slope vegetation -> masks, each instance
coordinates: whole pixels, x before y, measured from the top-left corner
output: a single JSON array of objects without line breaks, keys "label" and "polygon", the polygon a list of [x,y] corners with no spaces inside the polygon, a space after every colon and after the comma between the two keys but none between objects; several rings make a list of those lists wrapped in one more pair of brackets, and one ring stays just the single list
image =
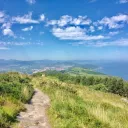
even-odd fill
[{"label": "slope vegetation", "polygon": [[90,87],[80,85],[63,82],[54,77],[48,77],[36,76],[36,74],[32,81],[34,85],[39,88],[49,96],[51,100],[51,105],[48,111],[48,114],[50,122],[53,128],[128,128],[128,103],[123,101],[121,96],[110,93],[106,93],[92,89],[88,88]]},{"label": "slope vegetation", "polygon": [[30,80],[29,76],[17,73],[13,73],[12,72],[8,73],[0,74],[0,128],[8,128],[12,127],[12,124],[16,122],[16,117],[19,112],[24,110],[24,103],[28,102],[29,100],[32,96],[33,92],[33,88],[30,84],[31,78]]}]

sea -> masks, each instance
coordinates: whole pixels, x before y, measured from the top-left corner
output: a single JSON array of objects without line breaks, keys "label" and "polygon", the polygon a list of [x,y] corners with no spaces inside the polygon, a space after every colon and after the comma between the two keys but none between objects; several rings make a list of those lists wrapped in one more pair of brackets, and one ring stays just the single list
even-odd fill
[{"label": "sea", "polygon": [[110,62],[98,62],[97,64],[99,67],[98,71],[111,76],[115,76],[120,77],[127,81],[128,81],[128,60],[127,62],[125,61],[112,61]]}]

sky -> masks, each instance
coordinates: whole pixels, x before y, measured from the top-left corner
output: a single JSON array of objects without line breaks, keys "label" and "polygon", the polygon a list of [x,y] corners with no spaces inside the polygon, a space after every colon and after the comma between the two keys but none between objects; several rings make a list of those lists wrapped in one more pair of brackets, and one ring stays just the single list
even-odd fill
[{"label": "sky", "polygon": [[29,60],[39,60],[43,59],[58,60],[128,60],[128,0],[10,0],[0,0],[0,59],[6,59]]}]

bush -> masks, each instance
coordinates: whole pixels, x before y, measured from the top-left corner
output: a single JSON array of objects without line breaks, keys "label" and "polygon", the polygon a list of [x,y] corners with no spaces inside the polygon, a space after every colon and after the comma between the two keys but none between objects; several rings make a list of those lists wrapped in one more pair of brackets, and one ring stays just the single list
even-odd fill
[{"label": "bush", "polygon": [[93,86],[90,87],[93,88],[94,90],[98,90],[106,92],[108,91],[107,87],[103,84],[97,84]]},{"label": "bush", "polygon": [[128,83],[126,82],[122,79],[121,79],[114,77],[107,77],[109,76],[104,77],[90,76],[72,76],[68,74],[60,72],[54,71],[49,71],[45,72],[46,76],[50,76],[58,78],[60,81],[67,82],[75,84],[81,84],[85,86],[93,86],[91,85],[95,86],[93,88],[97,90],[105,91],[110,92],[116,94],[118,94],[122,96],[128,97]]},{"label": "bush", "polygon": [[[14,123],[17,114],[22,108],[23,110],[23,106],[22,104],[27,102],[28,101],[29,101],[33,94],[33,90],[34,92],[32,85],[30,85],[31,79],[26,75],[21,74],[17,73],[15,73],[9,72],[11,73],[6,73],[0,74],[0,107],[0,128],[9,128],[12,123],[13,121]],[[4,109],[5,108],[7,109]]]}]

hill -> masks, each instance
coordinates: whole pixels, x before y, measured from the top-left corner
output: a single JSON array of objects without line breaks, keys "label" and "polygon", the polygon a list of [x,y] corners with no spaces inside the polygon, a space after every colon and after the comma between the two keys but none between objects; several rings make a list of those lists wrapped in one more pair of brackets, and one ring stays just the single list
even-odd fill
[{"label": "hill", "polygon": [[7,73],[0,74],[0,128],[8,128],[12,127],[12,124],[16,122],[16,117],[19,112],[25,110],[24,105],[26,103],[30,100],[33,94],[33,88],[31,84],[30,85],[31,80],[29,76],[17,73],[11,72]]},{"label": "hill", "polygon": [[91,64],[82,63],[78,61],[68,61],[46,60],[33,60],[29,61],[15,60],[6,60],[2,59],[2,61],[0,58],[0,72],[4,72],[13,71],[24,73],[31,74],[35,72],[38,72],[50,69],[51,70],[64,70],[69,68],[70,67],[81,67],[85,68],[94,69],[98,68],[98,66]]},{"label": "hill", "polygon": [[65,70],[65,73],[67,73],[71,75],[77,75],[88,76],[86,75],[92,76],[96,76],[94,75],[98,76],[103,77],[105,74],[95,71],[95,67],[94,70],[91,66],[89,69],[88,65],[86,68],[80,67],[75,67],[67,68],[69,69]]},{"label": "hill", "polygon": [[111,128],[128,128],[128,99],[127,101],[128,93],[128,83],[122,79],[113,77],[110,77],[103,74],[104,77],[99,77],[103,75],[98,73],[96,74],[92,72],[89,75],[86,69],[77,68],[73,68],[73,70],[83,72],[87,75],[73,75],[68,72],[62,72],[52,71],[40,72],[32,75],[28,75],[12,72],[0,74],[0,128],[15,128],[15,123],[18,123],[16,119],[19,112],[25,110],[24,104],[28,103],[32,96],[34,92],[34,88],[38,88],[50,98],[50,106],[47,110],[48,119],[52,128]]},{"label": "hill", "polygon": [[48,110],[48,114],[50,122],[53,128],[127,128],[128,126],[128,103],[123,100],[123,97],[110,93],[105,93],[100,91],[96,91],[86,86],[81,86],[77,84],[70,84],[66,82],[62,82],[54,77],[39,77],[39,76],[33,78],[33,84],[37,87],[39,88],[49,96],[51,100],[51,106]]}]

